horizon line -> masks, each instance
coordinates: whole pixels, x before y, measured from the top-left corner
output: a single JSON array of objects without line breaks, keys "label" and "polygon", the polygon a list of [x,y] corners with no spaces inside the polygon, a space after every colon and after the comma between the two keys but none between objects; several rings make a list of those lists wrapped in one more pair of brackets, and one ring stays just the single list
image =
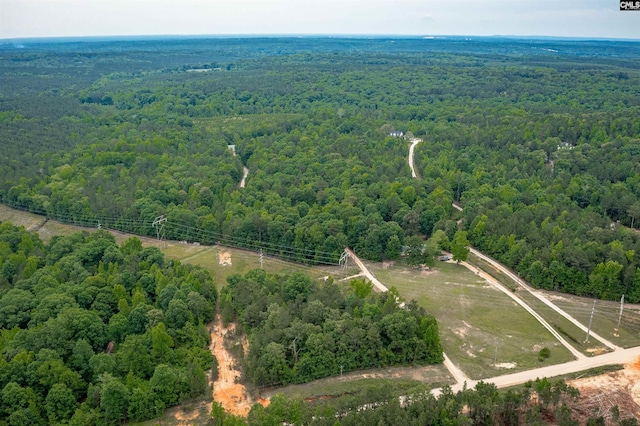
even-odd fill
[{"label": "horizon line", "polygon": [[55,40],[60,41],[93,41],[109,39],[127,40],[136,39],[209,39],[224,38],[228,39],[269,38],[321,38],[366,39],[376,38],[380,39],[389,38],[416,39],[474,38],[540,39],[595,41],[617,41],[640,42],[640,38],[616,37],[569,36],[547,35],[534,35],[496,34],[492,35],[438,34],[387,34],[343,33],[251,33],[245,34],[241,33],[233,34],[150,34],[128,35],[80,35],[46,36],[0,37],[0,43]]}]

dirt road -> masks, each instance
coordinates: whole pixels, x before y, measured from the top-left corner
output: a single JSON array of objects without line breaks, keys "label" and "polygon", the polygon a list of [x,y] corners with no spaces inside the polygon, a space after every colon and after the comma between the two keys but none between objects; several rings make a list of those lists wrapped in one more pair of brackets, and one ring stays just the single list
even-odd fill
[{"label": "dirt road", "polygon": [[[480,258],[487,262],[500,271],[545,304],[571,322],[585,333],[587,332],[587,327],[585,326],[552,302],[542,294],[538,292],[531,287],[523,280],[507,268],[495,260],[473,248],[470,248],[470,252]],[[590,335],[615,351],[621,350],[623,349],[591,330]]]},{"label": "dirt road", "polygon": [[[566,312],[557,306],[541,293],[534,289],[518,276],[505,266],[474,248],[470,247],[470,252],[488,263],[510,278],[520,286],[553,310],[564,317],[581,330],[586,333],[588,328]],[[606,346],[615,351],[621,350],[623,349],[591,330],[590,335],[601,342]],[[463,208],[454,203],[452,206],[459,211],[463,211]]]},{"label": "dirt road", "polygon": [[368,278],[379,292],[384,292],[388,291],[387,287],[380,282],[368,269],[360,259],[356,256],[354,252],[347,248],[345,248],[346,253],[351,257],[360,269],[364,275]]},{"label": "dirt road", "polygon": [[249,169],[245,166],[243,166],[243,176],[239,185],[241,189],[242,188],[245,188],[246,180],[247,177],[249,173]]},{"label": "dirt road", "polygon": [[[577,354],[572,351],[578,358],[577,360],[520,372],[482,379],[485,382],[495,383],[498,388],[507,387],[544,377],[552,377],[585,370],[596,367],[615,364],[625,364],[634,362],[640,355],[640,347],[625,349],[620,349],[610,353],[589,358],[578,352]],[[477,381],[471,380],[444,354],[445,360],[444,364],[457,382],[452,387],[454,392],[462,389],[465,384],[469,387],[474,387]],[[345,249],[348,254],[360,268],[362,272],[374,285],[380,291],[387,291],[387,287],[371,274],[362,261],[350,249]],[[528,312],[536,313],[529,306]],[[433,393],[438,394],[440,389],[435,389]]]},{"label": "dirt road", "polygon": [[459,262],[464,266],[484,279],[496,288],[505,294],[517,303],[530,314],[558,340],[565,348],[571,352],[576,359],[587,358],[583,354],[576,349],[568,342],[543,318],[533,309],[520,298],[511,291],[505,287],[494,278],[485,272],[473,266],[466,262]]},{"label": "dirt road", "polygon": [[412,138],[411,140],[410,138],[411,144],[411,145],[409,149],[409,153],[408,162],[412,172],[412,176],[413,178],[417,178],[417,173],[416,175],[414,164],[414,150],[417,144],[421,142],[422,140],[418,138]]}]

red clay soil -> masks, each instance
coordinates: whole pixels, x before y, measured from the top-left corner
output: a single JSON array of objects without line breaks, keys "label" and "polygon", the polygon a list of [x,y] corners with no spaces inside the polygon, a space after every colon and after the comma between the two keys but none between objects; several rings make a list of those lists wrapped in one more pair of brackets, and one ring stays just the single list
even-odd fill
[{"label": "red clay soil", "polygon": [[629,418],[640,418],[640,358],[633,363],[625,365],[624,369],[592,377],[570,381],[569,384],[577,388],[580,392],[579,402],[574,407],[574,413],[578,414],[580,424],[584,424],[589,417],[596,414],[604,417],[607,425],[617,424],[613,419],[613,407],[617,405],[620,413],[620,419]]},{"label": "red clay soil", "polygon": [[218,361],[218,378],[213,384],[213,399],[221,404],[228,413],[245,417],[247,416],[254,402],[247,393],[244,386],[235,382],[240,379],[241,373],[234,368],[234,359],[224,346],[224,337],[229,332],[233,332],[235,328],[234,324],[230,324],[228,328],[223,327],[220,315],[217,315],[215,321],[209,324],[209,328],[211,331],[211,340],[210,349]]}]

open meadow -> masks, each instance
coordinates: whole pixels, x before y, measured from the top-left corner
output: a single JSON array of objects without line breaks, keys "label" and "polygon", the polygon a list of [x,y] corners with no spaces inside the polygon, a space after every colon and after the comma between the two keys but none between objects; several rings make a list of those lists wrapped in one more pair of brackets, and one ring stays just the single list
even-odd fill
[{"label": "open meadow", "polygon": [[[426,271],[400,266],[368,263],[367,267],[388,287],[395,287],[401,296],[408,300],[414,299],[438,320],[440,333],[444,350],[452,361],[470,378],[479,379],[571,360],[572,356],[544,327],[521,307],[501,292],[463,266],[452,263],[438,262],[436,267]],[[538,352],[545,347],[549,347],[551,355],[546,361],[538,361]]]}]

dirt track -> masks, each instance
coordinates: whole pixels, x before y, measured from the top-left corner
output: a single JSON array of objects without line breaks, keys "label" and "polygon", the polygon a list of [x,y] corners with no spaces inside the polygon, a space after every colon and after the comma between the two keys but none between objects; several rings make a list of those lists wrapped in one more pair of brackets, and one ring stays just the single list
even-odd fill
[{"label": "dirt track", "polygon": [[236,383],[236,380],[240,378],[241,373],[234,368],[234,359],[224,346],[224,338],[227,333],[235,331],[233,324],[226,328],[223,327],[220,314],[218,314],[214,322],[208,324],[211,331],[211,340],[210,349],[218,361],[218,378],[213,384],[213,396],[214,400],[221,403],[225,410],[229,413],[246,417],[251,409],[253,402],[243,385]]},{"label": "dirt track", "polygon": [[414,162],[414,150],[417,144],[421,142],[422,140],[418,138],[413,138],[410,140],[412,144],[409,149],[409,155],[408,162],[412,172],[412,177],[417,179],[417,175],[415,171]]}]

